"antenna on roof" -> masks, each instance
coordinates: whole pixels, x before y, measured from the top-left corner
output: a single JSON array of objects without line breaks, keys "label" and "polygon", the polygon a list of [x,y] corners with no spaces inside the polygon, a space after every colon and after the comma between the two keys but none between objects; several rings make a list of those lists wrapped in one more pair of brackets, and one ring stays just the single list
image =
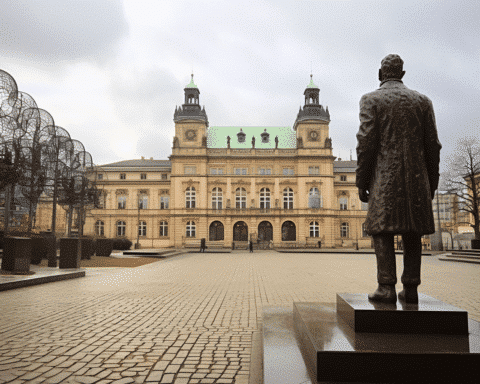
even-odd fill
[{"label": "antenna on roof", "polygon": [[352,161],[352,149],[350,149],[350,161]]}]

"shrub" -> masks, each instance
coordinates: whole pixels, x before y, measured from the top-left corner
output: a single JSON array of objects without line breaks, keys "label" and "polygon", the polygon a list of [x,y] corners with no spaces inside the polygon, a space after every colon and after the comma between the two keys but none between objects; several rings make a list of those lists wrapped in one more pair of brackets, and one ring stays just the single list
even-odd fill
[{"label": "shrub", "polygon": [[111,240],[113,240],[113,249],[118,250],[128,250],[131,248],[132,244],[132,243],[129,239],[125,238],[116,238]]}]

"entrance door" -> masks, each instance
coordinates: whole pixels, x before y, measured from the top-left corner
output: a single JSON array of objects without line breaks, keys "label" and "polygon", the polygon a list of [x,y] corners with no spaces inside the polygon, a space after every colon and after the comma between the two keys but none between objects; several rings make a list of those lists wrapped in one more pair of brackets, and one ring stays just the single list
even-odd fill
[{"label": "entrance door", "polygon": [[218,221],[215,221],[211,223],[209,230],[209,241],[217,241],[224,240],[224,227],[222,223]]},{"label": "entrance door", "polygon": [[233,228],[233,240],[236,241],[248,241],[248,227],[246,223],[242,221],[235,223],[234,227]]},{"label": "entrance door", "polygon": [[267,221],[264,221],[259,224],[258,229],[258,238],[260,241],[264,241],[268,242],[273,239],[273,227],[271,223]]}]

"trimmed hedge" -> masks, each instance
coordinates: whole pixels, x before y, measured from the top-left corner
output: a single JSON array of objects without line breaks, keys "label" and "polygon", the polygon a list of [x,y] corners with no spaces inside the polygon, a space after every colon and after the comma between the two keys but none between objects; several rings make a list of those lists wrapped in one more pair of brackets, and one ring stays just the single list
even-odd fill
[{"label": "trimmed hedge", "polygon": [[128,250],[131,248],[132,244],[132,243],[129,239],[125,238],[116,238],[111,240],[113,240],[113,249],[116,250]]}]

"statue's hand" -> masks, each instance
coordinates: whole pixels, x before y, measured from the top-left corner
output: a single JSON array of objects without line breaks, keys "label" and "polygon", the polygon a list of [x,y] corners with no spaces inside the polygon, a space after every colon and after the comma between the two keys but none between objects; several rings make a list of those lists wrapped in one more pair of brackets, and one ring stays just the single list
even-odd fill
[{"label": "statue's hand", "polygon": [[361,202],[368,203],[369,192],[368,190],[359,188],[359,197],[361,201]]}]

